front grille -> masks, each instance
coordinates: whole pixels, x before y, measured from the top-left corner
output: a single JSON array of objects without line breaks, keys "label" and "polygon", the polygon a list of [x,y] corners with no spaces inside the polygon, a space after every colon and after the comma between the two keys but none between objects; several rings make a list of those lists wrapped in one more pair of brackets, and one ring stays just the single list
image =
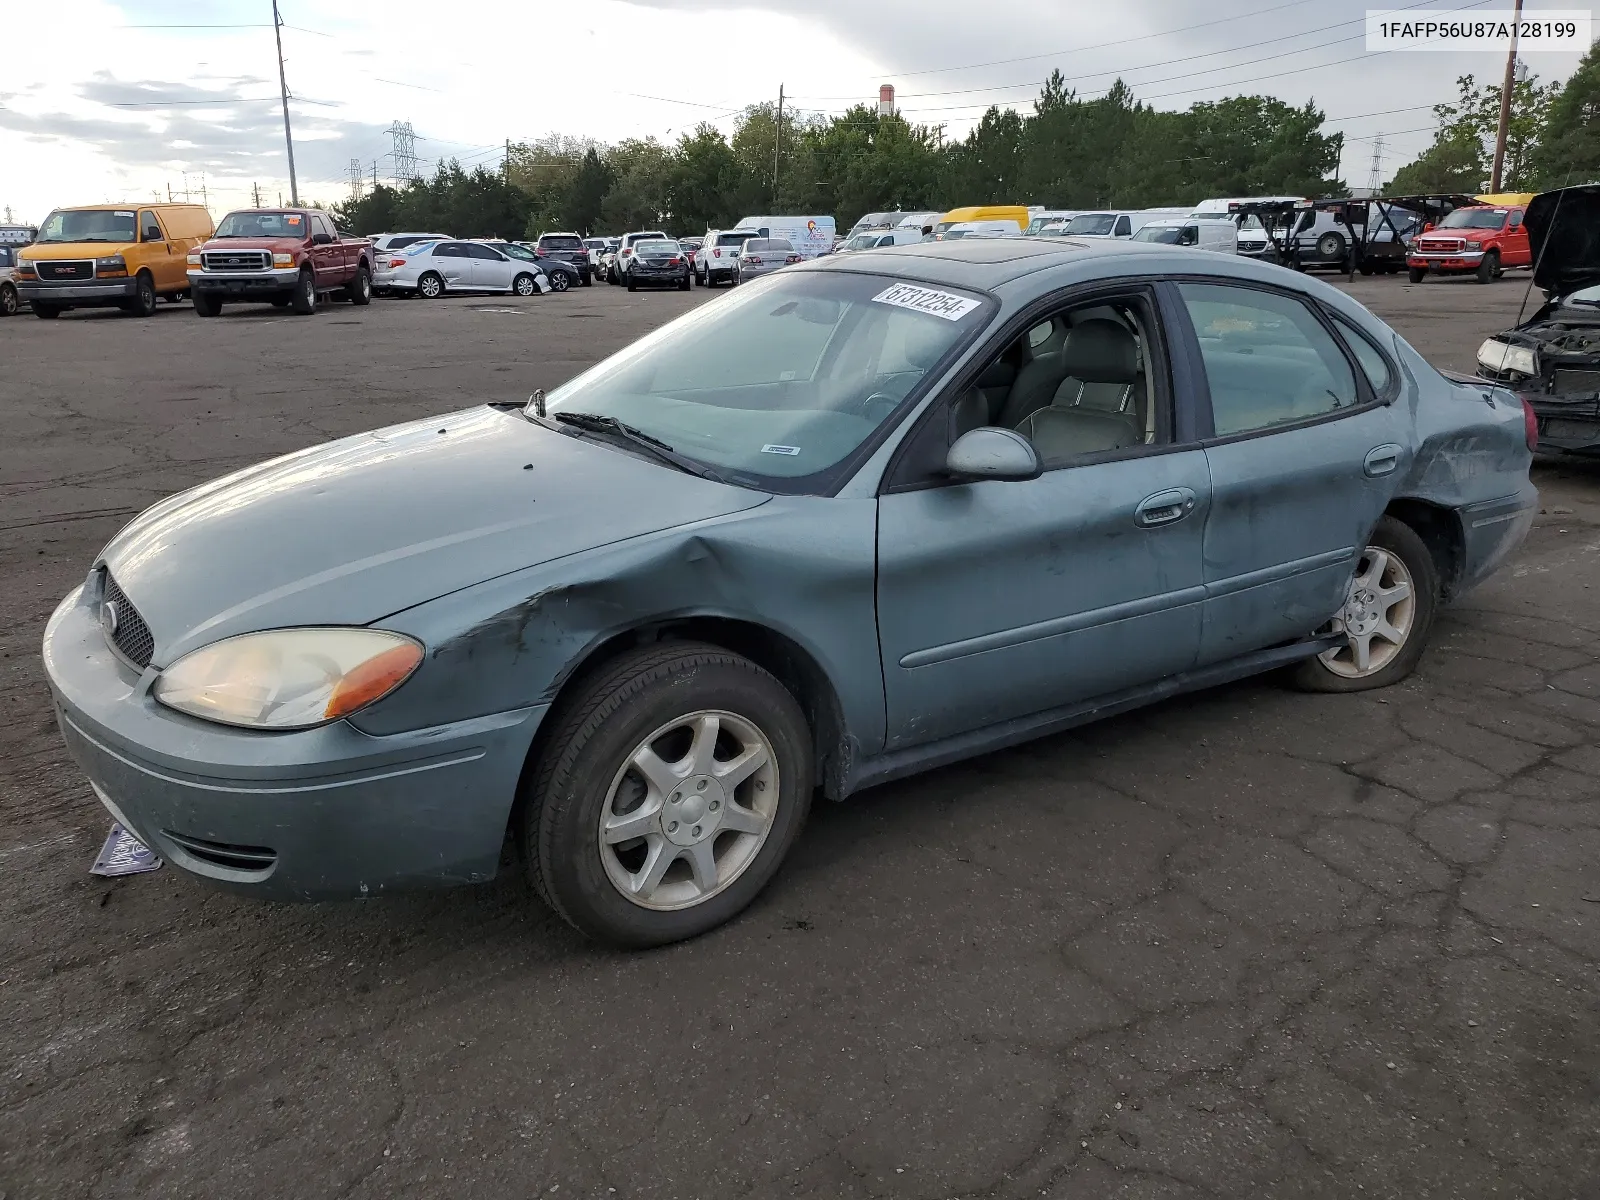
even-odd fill
[{"label": "front grille", "polygon": [[163,835],[170,841],[197,859],[214,866],[230,870],[259,873],[270,871],[276,865],[277,853],[273,848],[215,842],[176,833],[170,830],[162,830]]},{"label": "front grille", "polygon": [[103,577],[100,621],[109,643],[119,654],[141,670],[149,665],[153,656],[154,639],[146,623],[107,570]]},{"label": "front grille", "polygon": [[213,271],[265,270],[271,267],[271,254],[265,251],[247,250],[228,250],[226,251],[207,251],[201,255],[204,270]]},{"label": "front grille", "polygon": [[94,277],[93,262],[86,260],[78,261],[36,261],[36,270],[41,280],[88,280]]},{"label": "front grille", "polygon": [[1423,239],[1418,242],[1417,247],[1419,251],[1427,253],[1438,253],[1457,254],[1463,251],[1465,244],[1462,239]]},{"label": "front grille", "polygon": [[1557,396],[1574,396],[1593,395],[1600,391],[1600,370],[1571,370],[1561,369],[1554,372],[1554,381],[1553,394]]}]

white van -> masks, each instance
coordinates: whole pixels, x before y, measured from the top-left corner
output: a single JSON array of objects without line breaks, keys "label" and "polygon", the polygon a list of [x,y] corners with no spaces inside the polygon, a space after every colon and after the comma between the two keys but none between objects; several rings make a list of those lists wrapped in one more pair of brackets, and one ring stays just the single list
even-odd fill
[{"label": "white van", "polygon": [[1202,220],[1189,216],[1177,217],[1159,217],[1148,222],[1134,234],[1132,240],[1189,247],[1228,254],[1236,254],[1238,250],[1238,234],[1232,223],[1226,221]]},{"label": "white van", "polygon": [[903,215],[895,228],[913,228],[922,233],[929,233],[943,212],[911,212]]},{"label": "white van", "polygon": [[1258,217],[1252,215],[1239,222],[1235,213],[1239,205],[1249,203],[1302,203],[1304,198],[1291,196],[1256,196],[1252,197],[1214,198],[1200,202],[1189,215],[1204,221],[1224,221],[1235,225],[1237,231],[1238,255],[1258,258],[1268,254],[1273,248],[1268,232]]},{"label": "white van", "polygon": [[1029,237],[1048,236],[1059,234],[1066,224],[1082,210],[1052,210],[1046,209],[1033,214],[1024,235]]},{"label": "white van", "polygon": [[831,253],[836,241],[836,223],[832,216],[807,216],[759,215],[745,217],[739,221],[737,228],[741,230],[753,230],[760,238],[774,238],[788,240],[804,261]]},{"label": "white van", "polygon": [[1135,232],[1151,221],[1166,216],[1175,215],[1169,210],[1099,210],[1080,213],[1070,219],[1062,232],[1062,236],[1079,237],[1101,237],[1119,239],[1131,238]]},{"label": "white van", "polygon": [[835,252],[840,254],[899,245],[918,243],[922,240],[921,229],[916,227],[905,227],[885,228],[879,227],[855,233],[839,246]]},{"label": "white van", "polygon": [[965,222],[956,224],[937,236],[941,240],[950,241],[968,238],[986,239],[1019,237],[1021,234],[1016,222],[1007,220]]}]

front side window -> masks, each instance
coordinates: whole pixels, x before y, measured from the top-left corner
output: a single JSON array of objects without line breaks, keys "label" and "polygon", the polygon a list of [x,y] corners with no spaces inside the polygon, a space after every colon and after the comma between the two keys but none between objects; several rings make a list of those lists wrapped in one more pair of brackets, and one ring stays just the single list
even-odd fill
[{"label": "front side window", "polygon": [[142,240],[146,242],[156,242],[165,240],[160,224],[153,212],[149,210],[141,210],[138,217],[138,226],[142,233]]},{"label": "front side window", "polygon": [[1360,399],[1353,370],[1331,334],[1302,301],[1281,294],[1235,285],[1180,283],[1179,287],[1197,336],[1209,386],[1216,436],[1229,436],[1301,421],[1356,406]]},{"label": "front side window", "polygon": [[682,316],[551,393],[546,410],[591,413],[615,417],[732,478],[781,492],[819,490],[831,483],[833,471],[890,419],[949,352],[987,323],[992,306],[979,295],[941,285],[922,284],[857,273],[833,273],[777,274]]},{"label": "front side window", "polygon": [[1117,218],[1116,224],[1114,230],[1114,236],[1127,236],[1131,234],[1132,230],[1130,219],[1125,215]]}]

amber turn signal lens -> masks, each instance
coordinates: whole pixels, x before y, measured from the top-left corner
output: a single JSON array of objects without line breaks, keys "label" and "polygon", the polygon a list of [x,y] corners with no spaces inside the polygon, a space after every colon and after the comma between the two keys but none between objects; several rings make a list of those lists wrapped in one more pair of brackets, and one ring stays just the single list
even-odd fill
[{"label": "amber turn signal lens", "polygon": [[327,704],[324,715],[328,719],[336,719],[357,711],[391,691],[406,679],[422,661],[422,649],[414,644],[406,642],[361,663],[341,678]]}]

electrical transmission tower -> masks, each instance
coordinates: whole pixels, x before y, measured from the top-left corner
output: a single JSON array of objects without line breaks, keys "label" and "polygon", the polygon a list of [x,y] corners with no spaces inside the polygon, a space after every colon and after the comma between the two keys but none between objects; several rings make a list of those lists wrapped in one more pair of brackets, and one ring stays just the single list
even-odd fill
[{"label": "electrical transmission tower", "polygon": [[352,158],[350,161],[349,172],[352,203],[358,202],[363,198],[364,184],[364,176],[362,164],[359,158]]},{"label": "electrical transmission tower", "polygon": [[415,149],[415,134],[410,122],[401,122],[397,120],[386,130],[392,137],[393,176],[396,187],[403,187],[417,176],[417,157]]},{"label": "electrical transmission tower", "polygon": [[1384,136],[1380,134],[1376,140],[1370,168],[1367,187],[1370,195],[1376,195],[1381,187],[1381,165],[1384,148]]}]

